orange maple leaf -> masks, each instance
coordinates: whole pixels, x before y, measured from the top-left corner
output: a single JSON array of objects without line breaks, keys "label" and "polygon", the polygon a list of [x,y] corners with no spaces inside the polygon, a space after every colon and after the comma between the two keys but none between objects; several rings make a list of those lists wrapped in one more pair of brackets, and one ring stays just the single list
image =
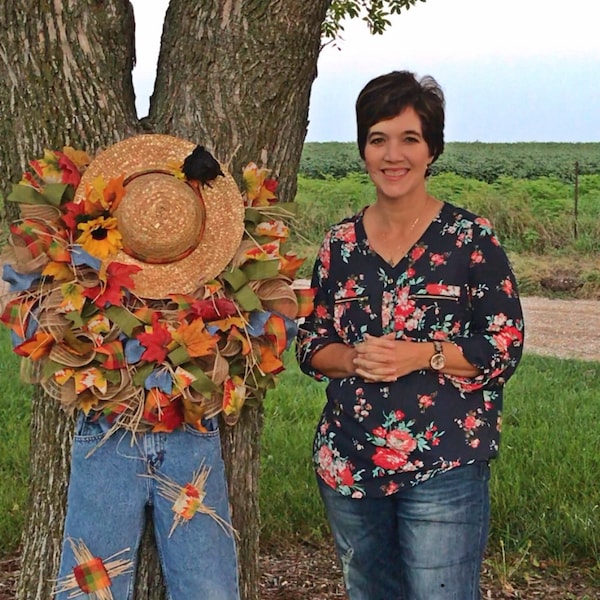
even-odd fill
[{"label": "orange maple leaf", "polygon": [[210,334],[206,329],[202,320],[198,318],[190,323],[183,323],[173,334],[174,339],[184,346],[191,357],[197,357],[209,355],[217,344],[218,340],[217,336]]},{"label": "orange maple leaf", "polygon": [[231,316],[219,320],[213,321],[209,324],[216,327],[222,331],[226,331],[234,327],[238,327],[243,330],[246,325],[245,320],[241,317],[235,317]]},{"label": "orange maple leaf", "polygon": [[125,193],[124,182],[124,174],[119,177],[114,178],[109,180],[103,191],[103,197],[105,205],[112,211],[116,210]]},{"label": "orange maple leaf", "polygon": [[54,342],[53,336],[49,333],[41,331],[37,331],[33,337],[20,344],[14,348],[14,352],[19,355],[30,358],[32,360],[37,360],[47,355],[50,351],[50,347]]},{"label": "orange maple leaf", "polygon": [[284,370],[284,366],[282,361],[278,358],[268,346],[262,345],[260,347],[261,360],[259,366],[261,370],[265,373],[269,373],[276,374]]}]

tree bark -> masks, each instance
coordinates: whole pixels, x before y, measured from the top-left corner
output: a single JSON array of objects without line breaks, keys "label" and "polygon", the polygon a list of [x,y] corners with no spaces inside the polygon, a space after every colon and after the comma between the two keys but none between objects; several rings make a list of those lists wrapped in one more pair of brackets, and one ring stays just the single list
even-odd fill
[{"label": "tree bark", "polygon": [[[151,98],[148,118],[150,126],[158,131],[188,138],[206,146],[223,162],[231,161],[230,170],[239,183],[241,178],[241,167],[251,161],[259,162],[266,149],[268,164],[279,181],[278,196],[281,201],[293,201],[296,191],[296,178],[303,144],[308,124],[308,111],[311,87],[317,73],[316,67],[321,43],[321,27],[331,0],[224,0],[217,2],[211,0],[171,0],[166,14],[158,65],[156,88]],[[258,482],[262,412],[246,411],[233,429],[223,429],[223,451],[226,464],[233,522],[241,537],[239,544],[241,596],[243,600],[257,600],[259,596],[259,537]]]},{"label": "tree bark", "polygon": [[[4,142],[0,147],[0,190],[6,194],[12,181],[18,180],[29,159],[41,156],[44,149],[71,145],[93,152],[143,130],[169,133],[204,144],[224,162],[231,162],[230,170],[239,182],[243,163],[259,160],[266,149],[269,165],[280,182],[279,196],[284,202],[295,198],[296,175],[308,122],[308,105],[320,47],[320,27],[331,0],[172,0],[166,15],[155,90],[151,100],[149,117],[142,123],[137,120],[131,74],[134,61],[134,27],[132,7],[127,0],[14,0],[0,3],[0,133]],[[51,597],[52,578],[56,576],[64,516],[72,424],[38,388],[32,401],[30,507],[23,537],[22,572],[18,587],[18,600],[46,600]],[[240,533],[240,553],[242,600],[258,600],[259,560],[258,476],[262,411],[246,410],[235,428],[221,427],[234,524]],[[140,552],[135,598],[139,600],[162,600],[164,591],[151,531],[147,531]]]},{"label": "tree bark", "polygon": [[[44,148],[62,149],[63,145],[74,145],[91,153],[139,130],[131,74],[134,58],[134,27],[132,6],[122,0],[72,0],[50,1],[14,0],[0,4],[0,133],[4,141],[0,146],[0,170],[1,192],[9,193],[11,182],[18,181],[29,160],[42,156]],[[22,540],[22,565],[17,594],[18,600],[49,600],[58,568],[63,525],[73,423],[41,389],[36,387],[33,393],[30,439],[30,484],[26,522]],[[16,217],[16,206],[7,203],[7,217],[12,220]]]}]

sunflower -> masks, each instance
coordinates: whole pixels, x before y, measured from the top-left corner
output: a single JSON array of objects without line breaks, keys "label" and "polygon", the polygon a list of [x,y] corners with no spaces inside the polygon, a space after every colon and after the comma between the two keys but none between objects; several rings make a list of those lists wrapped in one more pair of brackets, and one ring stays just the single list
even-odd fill
[{"label": "sunflower", "polygon": [[122,237],[117,228],[117,218],[110,216],[100,216],[87,222],[79,223],[77,227],[82,232],[77,241],[83,248],[86,252],[95,257],[102,259],[114,254],[122,247]]}]

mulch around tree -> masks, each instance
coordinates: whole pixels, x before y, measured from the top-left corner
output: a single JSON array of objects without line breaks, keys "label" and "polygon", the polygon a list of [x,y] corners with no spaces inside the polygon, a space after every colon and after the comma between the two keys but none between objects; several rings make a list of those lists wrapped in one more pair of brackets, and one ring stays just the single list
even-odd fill
[{"label": "mulch around tree", "polygon": [[[280,548],[265,549],[260,556],[261,577],[260,586],[260,600],[345,600],[341,571],[332,548],[327,545],[316,546],[297,542]],[[594,582],[586,572],[575,570],[552,572],[543,564],[531,568],[526,576],[521,576],[520,581],[502,582],[493,576],[488,566],[484,568],[482,582],[482,600],[600,600],[600,583]],[[18,556],[0,559],[0,600],[14,600],[19,566]]]}]

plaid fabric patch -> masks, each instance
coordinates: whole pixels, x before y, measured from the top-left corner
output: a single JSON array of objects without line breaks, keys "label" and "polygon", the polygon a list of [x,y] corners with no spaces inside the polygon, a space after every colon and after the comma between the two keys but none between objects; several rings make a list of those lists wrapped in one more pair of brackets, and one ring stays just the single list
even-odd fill
[{"label": "plaid fabric patch", "polygon": [[88,594],[105,589],[111,585],[111,581],[102,559],[95,557],[90,560],[74,567],[73,571],[77,584],[82,591]]},{"label": "plaid fabric patch", "polygon": [[121,369],[126,367],[127,365],[125,358],[122,342],[116,339],[115,341],[109,342],[96,349],[97,352],[105,355],[106,357],[102,364],[105,369]]},{"label": "plaid fabric patch", "polygon": [[272,314],[266,324],[266,331],[273,341],[278,355],[281,355],[287,346],[288,337],[288,333],[286,329],[286,324],[284,318],[276,314]]},{"label": "plaid fabric patch", "polygon": [[11,328],[19,338],[24,339],[28,333],[32,336],[36,330],[27,332],[28,325],[29,321],[28,316],[35,302],[34,300],[26,301],[16,298],[8,303],[3,314],[0,316],[0,321]]},{"label": "plaid fabric patch", "polygon": [[47,251],[52,240],[52,230],[44,224],[36,220],[24,219],[22,222],[11,224],[10,230],[13,235],[24,241],[26,246],[29,250],[34,258],[39,256]]},{"label": "plaid fabric patch", "polygon": [[313,309],[313,302],[316,291],[316,289],[312,288],[306,289],[294,289],[298,302],[298,318],[304,317],[308,317],[312,313]]}]

